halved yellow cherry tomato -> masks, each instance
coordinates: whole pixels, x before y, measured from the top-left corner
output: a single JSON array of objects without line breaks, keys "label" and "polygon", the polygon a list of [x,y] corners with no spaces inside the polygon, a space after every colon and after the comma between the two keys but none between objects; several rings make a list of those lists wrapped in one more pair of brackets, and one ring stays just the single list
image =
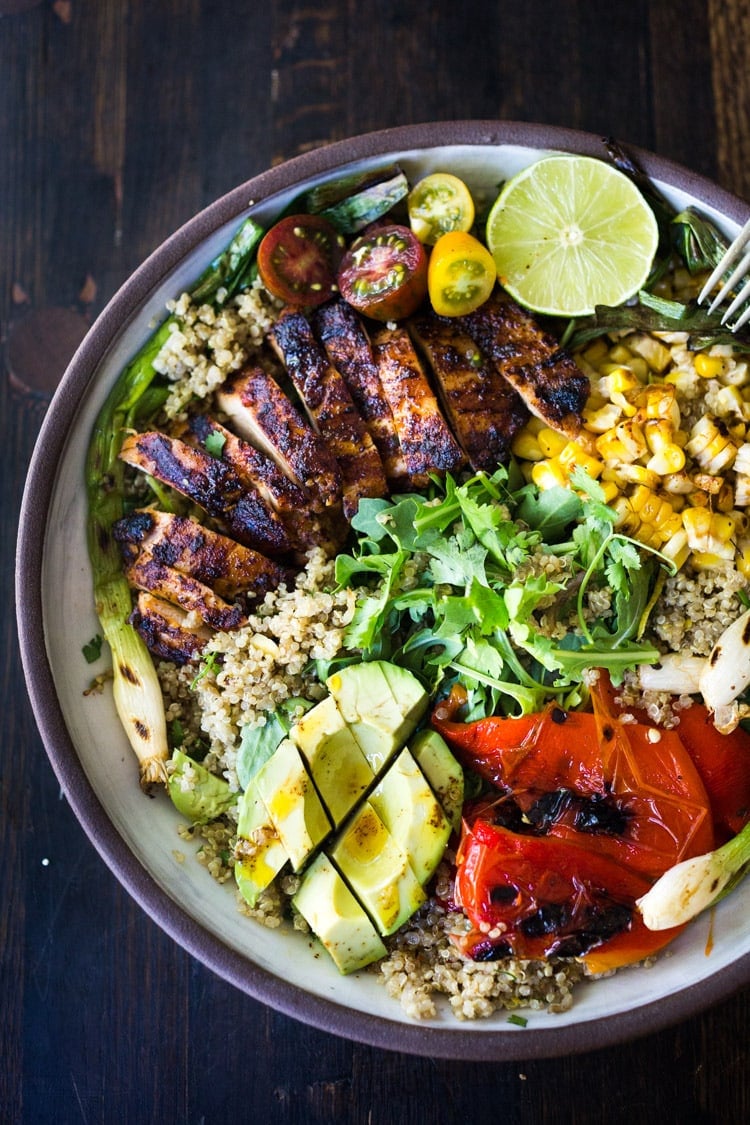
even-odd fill
[{"label": "halved yellow cherry tomato", "polygon": [[452,174],[438,172],[427,176],[417,183],[408,196],[407,204],[411,229],[420,241],[428,245],[434,245],[442,234],[455,230],[468,232],[473,224],[475,211],[473,200],[468,188],[464,182]]},{"label": "halved yellow cherry tomato", "polygon": [[428,270],[428,293],[435,313],[448,317],[465,315],[473,311],[485,302],[492,292],[497,276],[494,260],[487,248],[469,233],[455,231],[444,234],[437,242],[431,252]]}]

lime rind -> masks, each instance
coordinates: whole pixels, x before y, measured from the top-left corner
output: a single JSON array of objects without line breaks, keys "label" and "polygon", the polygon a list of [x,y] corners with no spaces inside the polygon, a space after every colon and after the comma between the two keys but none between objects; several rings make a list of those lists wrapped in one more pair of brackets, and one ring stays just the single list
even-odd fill
[{"label": "lime rind", "polygon": [[516,175],[504,186],[487,219],[487,243],[497,265],[499,281],[511,296],[530,310],[551,315],[576,316],[592,313],[596,305],[616,306],[628,300],[647,282],[658,241],[658,227],[651,209],[635,185],[620,171],[596,158],[562,155],[542,158]]}]

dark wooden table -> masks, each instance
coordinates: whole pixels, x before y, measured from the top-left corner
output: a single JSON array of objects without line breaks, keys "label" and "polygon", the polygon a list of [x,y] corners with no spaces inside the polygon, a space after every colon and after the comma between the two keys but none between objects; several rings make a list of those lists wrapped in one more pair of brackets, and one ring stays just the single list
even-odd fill
[{"label": "dark wooden table", "polygon": [[212,199],[273,163],[347,135],[397,124],[437,119],[498,118],[546,122],[609,134],[672,158],[750,199],[750,3],[746,0],[633,0],[606,4],[544,0],[331,1],[318,5],[279,0],[4,0],[0,6],[0,321],[5,345],[0,401],[2,436],[2,740],[0,754],[0,1122],[172,1123],[279,1122],[445,1123],[456,1122],[750,1122],[750,994],[747,990],[678,1026],[619,1047],[557,1060],[489,1065],[408,1057],[348,1042],[307,1028],[236,991],[184,953],[127,897],[87,841],[58,790],[27,703],[15,637],[12,585],[15,530],[25,471],[47,401],[79,336],[126,276],[165,236]]}]

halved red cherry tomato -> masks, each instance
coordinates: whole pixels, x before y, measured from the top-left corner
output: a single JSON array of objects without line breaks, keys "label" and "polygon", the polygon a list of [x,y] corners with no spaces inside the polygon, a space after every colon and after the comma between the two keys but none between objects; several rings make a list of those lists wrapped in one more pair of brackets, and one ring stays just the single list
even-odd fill
[{"label": "halved red cherry tomato", "polygon": [[702,779],[708,793],[713,814],[718,843],[722,843],[739,832],[750,819],[750,735],[740,727],[729,734],[723,734],[717,730],[706,707],[697,702],[681,712],[677,733],[688,751]]},{"label": "halved red cherry tomato", "polygon": [[301,214],[289,216],[276,223],[264,236],[258,248],[258,268],[261,279],[270,293],[291,305],[316,306],[329,299],[336,288],[336,272],[344,250],[344,240],[331,224],[321,216]]},{"label": "halved red cherry tomato", "polygon": [[399,320],[412,314],[425,298],[427,291],[427,255],[422,245],[409,228],[396,224],[374,227],[356,239],[342,259],[338,273],[338,284],[342,297],[357,310],[378,321]]},{"label": "halved red cherry tomato", "polygon": [[670,942],[679,930],[648,931],[634,908],[635,901],[649,889],[650,881],[606,856],[599,855],[576,842],[516,833],[481,820],[464,829],[457,859],[456,899],[476,929],[458,939],[459,948],[474,960],[493,960],[508,955],[533,959],[554,956],[584,956],[593,972],[641,960]]},{"label": "halved red cherry tomato", "polygon": [[455,230],[442,235],[434,245],[430,257],[428,276],[428,290],[431,303],[436,313],[448,317],[467,315],[482,305],[489,297],[494,287],[497,274],[494,259],[485,246],[470,234]]}]

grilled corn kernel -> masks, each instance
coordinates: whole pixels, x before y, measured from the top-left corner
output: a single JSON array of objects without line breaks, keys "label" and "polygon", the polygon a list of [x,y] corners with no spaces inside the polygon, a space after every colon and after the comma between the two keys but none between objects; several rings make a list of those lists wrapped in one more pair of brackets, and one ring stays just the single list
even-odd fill
[{"label": "grilled corn kernel", "polygon": [[696,354],[694,361],[694,366],[698,375],[705,379],[714,378],[718,378],[724,371],[725,366],[724,361],[721,357],[709,355],[703,352]]},{"label": "grilled corn kernel", "polygon": [[625,482],[644,486],[653,491],[659,487],[660,483],[660,479],[659,475],[648,468],[648,467],[636,464],[625,464],[614,470],[615,478]]},{"label": "grilled corn kernel", "polygon": [[612,480],[604,481],[600,481],[600,485],[602,492],[604,503],[609,505],[613,503],[620,494],[620,489],[616,481]]},{"label": "grilled corn kernel", "polygon": [[613,362],[619,364],[627,365],[632,357],[632,353],[624,344],[617,344],[610,348],[609,355],[609,359]]},{"label": "grilled corn kernel", "polygon": [[606,342],[600,337],[587,346],[583,354],[587,362],[596,365],[604,360],[608,354],[608,348]]},{"label": "grilled corn kernel", "polygon": [[638,397],[636,401],[638,421],[644,421],[650,419],[666,419],[675,431],[680,426],[680,414],[674,385],[667,383],[652,385],[644,389]]},{"label": "grilled corn kernel", "polygon": [[737,507],[744,507],[750,505],[750,475],[742,474],[736,477],[734,488],[734,502]]},{"label": "grilled corn kernel", "polygon": [[544,456],[548,458],[556,457],[566,446],[568,439],[556,431],[548,427],[544,427],[537,432],[537,440]]},{"label": "grilled corn kernel", "polygon": [[[737,525],[730,515],[712,512],[707,508],[690,507],[685,509],[681,515],[683,526],[687,534],[689,545],[694,554],[715,555],[723,559],[730,559],[734,557],[735,550],[732,540]],[[704,561],[704,565],[709,565]]]},{"label": "grilled corn kernel", "polygon": [[706,413],[692,428],[686,450],[704,471],[713,475],[718,475],[733,465],[737,451],[737,446],[728,433],[723,423],[717,424],[715,419]]},{"label": "grilled corn kernel", "polygon": [[576,465],[585,469],[591,477],[595,479],[601,474],[603,467],[601,460],[590,456],[578,442],[568,441],[558,455],[560,466],[569,473]]},{"label": "grilled corn kernel", "polygon": [[648,446],[652,453],[652,457],[647,461],[647,468],[660,475],[665,475],[681,471],[685,464],[685,455],[683,451],[673,440],[673,430],[665,418],[647,420],[643,428],[644,435]]},{"label": "grilled corn kernel", "polygon": [[540,446],[537,436],[525,427],[515,435],[511,446],[513,454],[520,459],[531,461],[538,461],[543,459],[545,455]]},{"label": "grilled corn kernel", "polygon": [[737,543],[737,553],[735,559],[735,563],[740,573],[746,578],[750,578],[750,539],[744,538]]},{"label": "grilled corn kernel", "polygon": [[691,555],[691,562],[694,567],[699,570],[707,570],[719,568],[726,566],[727,561],[731,560],[736,555],[733,547],[730,554],[723,554],[716,552],[707,552],[693,551]]},{"label": "grilled corn kernel", "polygon": [[714,397],[715,408],[719,417],[745,421],[749,416],[750,404],[744,399],[739,389],[735,386],[722,386]]},{"label": "grilled corn kernel", "polygon": [[690,555],[690,548],[688,542],[688,538],[684,528],[680,528],[663,543],[660,550],[669,560],[673,562],[677,569],[680,569]]},{"label": "grilled corn kernel", "polygon": [[628,367],[620,366],[616,366],[609,374],[609,381],[610,393],[614,393],[623,394],[636,389],[640,388],[640,382],[635,374]]},{"label": "grilled corn kernel", "polygon": [[739,474],[750,475],[750,442],[744,442],[738,447],[733,467],[735,472]]},{"label": "grilled corn kernel", "polygon": [[667,347],[653,336],[645,334],[635,334],[628,337],[628,347],[644,360],[650,370],[660,374],[670,365],[672,358],[671,353]]},{"label": "grilled corn kernel", "polygon": [[685,471],[681,470],[670,474],[665,475],[662,479],[661,484],[662,489],[671,495],[678,496],[688,495],[694,491],[694,485],[692,480]]},{"label": "grilled corn kernel", "polygon": [[568,487],[568,475],[555,457],[537,462],[533,465],[531,475],[533,482],[542,490],[558,487]]},{"label": "grilled corn kernel", "polygon": [[583,415],[587,429],[595,433],[602,434],[616,425],[622,416],[622,408],[615,403],[609,402],[598,407],[584,409]]}]

